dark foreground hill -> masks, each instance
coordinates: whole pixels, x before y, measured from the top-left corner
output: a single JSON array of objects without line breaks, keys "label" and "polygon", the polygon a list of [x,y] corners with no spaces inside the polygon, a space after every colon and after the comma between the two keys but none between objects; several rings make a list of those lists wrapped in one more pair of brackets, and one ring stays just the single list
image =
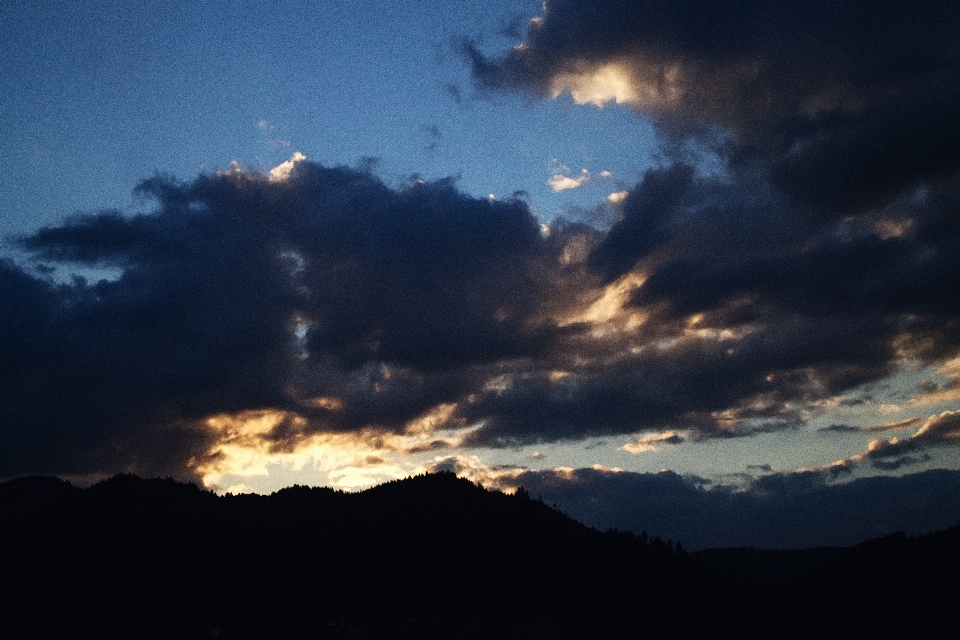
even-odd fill
[{"label": "dark foreground hill", "polygon": [[960,572],[958,529],[923,538],[893,537],[852,549],[832,551],[811,566],[789,562],[790,570],[743,571],[736,552],[721,562],[706,555],[707,564],[729,564],[728,570],[712,569],[669,542],[622,533],[594,531],[524,495],[510,496],[485,490],[451,474],[435,474],[389,483],[355,495],[315,488],[293,487],[269,496],[218,496],[175,481],[119,476],[82,490],[52,478],[29,478],[0,484],[0,637],[19,638],[697,638],[733,637],[764,638],[894,637],[898,634],[934,636],[951,620]]}]

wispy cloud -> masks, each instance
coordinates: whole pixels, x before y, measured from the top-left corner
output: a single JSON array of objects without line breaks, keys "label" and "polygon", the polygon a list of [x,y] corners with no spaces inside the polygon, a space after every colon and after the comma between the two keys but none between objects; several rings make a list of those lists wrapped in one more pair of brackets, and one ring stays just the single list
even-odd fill
[{"label": "wispy cloud", "polygon": [[877,425],[860,425],[856,426],[843,424],[835,424],[819,429],[819,431],[832,432],[878,432],[902,430],[915,426],[923,422],[922,418],[915,417],[896,422]]},{"label": "wispy cloud", "polygon": [[575,176],[570,176],[570,170],[567,166],[560,165],[554,162],[551,168],[553,174],[548,180],[546,184],[551,187],[553,192],[560,192],[562,191],[576,189],[588,183],[591,179],[591,173],[584,167],[579,174]]},{"label": "wispy cloud", "polygon": [[684,442],[684,438],[680,436],[677,432],[671,430],[663,433],[647,434],[635,442],[627,443],[621,447],[622,450],[632,454],[637,454],[655,451],[658,444],[678,444]]}]

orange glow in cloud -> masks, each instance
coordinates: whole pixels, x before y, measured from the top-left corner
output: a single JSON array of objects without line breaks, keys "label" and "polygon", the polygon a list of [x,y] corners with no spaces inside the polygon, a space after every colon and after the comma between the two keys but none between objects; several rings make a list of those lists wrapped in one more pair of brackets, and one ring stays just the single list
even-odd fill
[{"label": "orange glow in cloud", "polygon": [[576,104],[592,104],[600,108],[611,102],[648,110],[661,110],[676,104],[683,94],[680,88],[681,70],[677,63],[662,69],[656,66],[624,62],[610,62],[602,65],[589,66],[558,74],[551,81],[551,95],[555,98],[563,94],[569,94]]},{"label": "orange glow in cloud", "polygon": [[634,329],[645,322],[646,316],[635,309],[627,309],[625,305],[633,291],[644,284],[646,277],[636,273],[629,273],[606,287],[601,295],[583,311],[560,322],[561,326],[579,323],[585,323],[595,325],[596,331],[602,334],[615,329],[630,331]]},{"label": "orange glow in cloud", "polygon": [[343,403],[339,398],[321,396],[319,397],[309,399],[303,402],[303,405],[316,408],[322,408],[331,411],[340,411],[343,407]]},{"label": "orange glow in cloud", "polygon": [[[292,412],[273,410],[246,411],[235,414],[218,414],[207,419],[205,424],[218,438],[203,458],[196,458],[190,463],[205,487],[221,490],[239,492],[250,490],[243,478],[270,476],[270,467],[282,467],[295,471],[312,470],[317,474],[321,483],[348,490],[359,489],[410,475],[412,463],[403,464],[391,458],[396,455],[457,447],[462,439],[462,426],[451,422],[456,404],[440,404],[407,424],[404,433],[393,434],[371,429],[348,433],[312,433],[306,419]],[[318,397],[306,404],[335,411],[343,407],[336,398]]]}]

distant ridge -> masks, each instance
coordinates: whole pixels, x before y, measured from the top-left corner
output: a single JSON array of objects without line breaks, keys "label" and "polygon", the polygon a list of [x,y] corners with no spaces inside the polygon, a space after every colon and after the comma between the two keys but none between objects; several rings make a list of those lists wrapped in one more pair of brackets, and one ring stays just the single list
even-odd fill
[{"label": "distant ridge", "polygon": [[[958,595],[960,527],[922,538],[893,537],[838,551],[815,566],[750,574],[739,571],[733,555],[723,571],[701,554],[687,554],[679,544],[616,531],[596,532],[519,491],[517,496],[487,490],[449,472],[392,481],[357,494],[295,486],[269,495],[219,496],[184,483],[119,475],[82,490],[54,478],[28,478],[0,484],[0,636],[14,638],[320,638],[346,636],[369,638],[549,638],[846,637],[866,629],[879,633],[922,629],[925,637],[936,637],[941,618],[865,621],[848,604],[876,606],[890,600],[891,611],[904,611],[900,583],[936,605]],[[923,576],[938,579],[942,593],[924,587]]]}]

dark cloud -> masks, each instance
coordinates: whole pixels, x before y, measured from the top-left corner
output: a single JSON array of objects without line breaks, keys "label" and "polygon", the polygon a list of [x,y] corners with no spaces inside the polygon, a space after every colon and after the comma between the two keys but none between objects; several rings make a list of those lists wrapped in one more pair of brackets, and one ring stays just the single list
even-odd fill
[{"label": "dark cloud", "polygon": [[[5,375],[1,390],[6,401],[4,473],[89,471],[103,463],[111,470],[182,470],[204,458],[218,436],[203,424],[212,415],[273,410],[286,415],[261,437],[273,451],[293,450],[311,433],[402,432],[408,423],[445,404],[454,407],[435,426],[468,429],[464,445],[503,446],[682,429],[689,439],[738,436],[795,428],[805,423],[803,405],[894,373],[906,352],[931,359],[957,352],[955,298],[946,294],[956,276],[907,266],[913,261],[949,262],[949,235],[923,235],[927,218],[918,214],[909,234],[883,239],[863,221],[830,231],[757,183],[747,188],[702,177],[683,164],[649,172],[623,203],[623,219],[608,232],[560,220],[546,235],[524,201],[475,199],[460,193],[449,180],[390,189],[365,170],[325,167],[303,161],[288,164],[288,178],[235,170],[184,182],[160,176],[146,181],[137,190],[157,204],[154,211],[130,216],[114,212],[74,216],[19,241],[43,261],[119,270],[118,279],[60,284],[4,263],[5,299],[18,301],[3,317],[3,348],[18,368]],[[631,272],[646,279],[628,280],[609,320],[585,318],[583,311],[611,292]],[[411,447],[423,452],[452,446],[448,439],[429,438]],[[918,210],[943,210],[932,195],[915,204]],[[879,245],[879,256],[858,247]]]},{"label": "dark cloud", "polygon": [[649,170],[640,184],[631,191],[623,207],[623,216],[621,221],[615,224],[603,241],[590,255],[589,264],[611,280],[631,270],[638,260],[663,244],[670,236],[668,223],[684,205],[683,198],[690,189],[694,172],[692,167],[679,164],[664,170]]},{"label": "dark cloud", "polygon": [[778,184],[826,206],[843,208],[875,201],[929,176],[953,173],[960,158],[955,112],[960,100],[960,57],[957,46],[960,15],[955,3],[942,1],[917,6],[898,2],[740,2],[733,5],[697,0],[682,2],[659,0],[553,0],[546,3],[543,17],[530,23],[522,44],[500,58],[490,59],[468,45],[476,79],[487,88],[524,90],[547,96],[570,90],[584,102],[604,99],[603,74],[611,69],[632,88],[632,93],[619,89],[618,100],[658,119],[664,131],[711,136],[718,128],[734,134],[740,160],[759,154],[771,161]]},{"label": "dark cloud", "polygon": [[62,226],[41,229],[19,243],[43,260],[122,269],[118,280],[63,285],[30,276],[11,263],[1,265],[5,306],[0,322],[5,369],[0,388],[4,406],[0,474],[102,470],[184,471],[190,458],[203,454],[212,437],[201,422],[210,415],[264,409],[292,411],[310,418],[307,428],[285,419],[269,435],[277,446],[291,446],[304,430],[393,429],[477,383],[471,368],[506,359],[535,357],[558,333],[539,313],[549,285],[535,275],[546,248],[537,222],[522,202],[469,199],[444,180],[393,191],[364,171],[319,166],[305,162],[294,163],[286,181],[240,171],[202,176],[187,184],[160,176],[144,182],[138,190],[158,204],[152,213],[128,216],[113,212],[71,217]]},{"label": "dark cloud", "polygon": [[893,471],[899,469],[904,466],[910,466],[930,461],[933,458],[928,454],[925,453],[918,456],[904,456],[890,460],[877,459],[871,462],[872,467],[885,471]]},{"label": "dark cloud", "polygon": [[758,464],[756,465],[747,465],[747,470],[754,470],[763,472],[768,473],[772,471],[771,465],[767,464]]},{"label": "dark cloud", "polygon": [[529,493],[557,506],[569,515],[599,529],[615,528],[672,538],[691,550],[715,547],[797,548],[836,545],[850,545],[897,531],[918,534],[955,525],[960,517],[960,473],[953,471],[929,471],[902,477],[870,477],[835,484],[825,472],[775,473],[754,480],[745,489],[724,485],[704,486],[694,478],[687,478],[672,472],[650,473],[617,472],[580,468],[574,472],[528,471],[504,481],[511,486],[523,486]]},{"label": "dark cloud", "polygon": [[[540,419],[557,424],[556,433],[575,433],[572,423],[590,420],[593,433],[614,433],[631,424],[663,429],[691,426],[701,435],[729,435],[723,420],[733,414],[740,434],[798,424],[784,409],[787,404],[842,392],[897,371],[905,354],[923,363],[956,356],[960,345],[960,191],[960,127],[954,114],[960,104],[960,12],[955,3],[938,2],[916,7],[902,3],[828,2],[746,3],[553,0],[528,27],[521,44],[500,57],[488,57],[466,44],[476,80],[485,89],[526,91],[547,97],[569,92],[578,103],[618,101],[657,123],[668,164],[648,171],[622,202],[621,217],[591,249],[585,264],[609,284],[636,273],[643,281],[634,287],[629,302],[649,319],[635,333],[633,346],[658,342],[671,348],[605,361],[605,370],[553,386],[534,376],[477,399],[469,415],[496,414],[474,438],[475,442],[535,441],[545,429],[529,426]],[[709,151],[722,170],[711,173],[669,151],[684,148],[684,140]],[[717,339],[676,339],[697,331]],[[746,406],[760,422],[744,425]]]},{"label": "dark cloud", "polygon": [[[799,426],[801,418],[785,406],[784,400],[803,396],[813,381],[804,376],[776,385],[767,380],[767,372],[775,367],[774,344],[755,356],[728,354],[730,346],[721,341],[685,339],[663,349],[650,349],[612,362],[599,358],[588,365],[570,366],[574,373],[555,381],[549,373],[520,373],[506,378],[502,385],[490,386],[460,408],[466,422],[484,421],[483,427],[469,435],[466,444],[502,446],[615,434],[628,434],[641,430],[694,429],[696,437],[742,435],[746,433]],[[740,420],[756,421],[746,426]],[[568,357],[577,358],[575,350]]]},{"label": "dark cloud", "polygon": [[848,425],[844,424],[833,424],[826,427],[821,428],[817,431],[836,432],[859,432],[863,429],[861,427]]},{"label": "dark cloud", "polygon": [[857,426],[842,424],[834,424],[817,430],[824,432],[877,432],[898,430],[912,427],[925,421],[921,418],[910,418],[898,422],[876,425],[865,425]]}]

